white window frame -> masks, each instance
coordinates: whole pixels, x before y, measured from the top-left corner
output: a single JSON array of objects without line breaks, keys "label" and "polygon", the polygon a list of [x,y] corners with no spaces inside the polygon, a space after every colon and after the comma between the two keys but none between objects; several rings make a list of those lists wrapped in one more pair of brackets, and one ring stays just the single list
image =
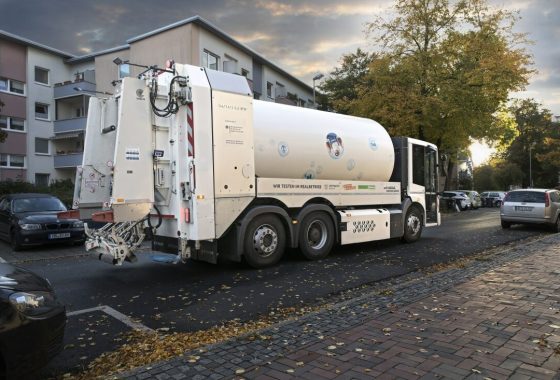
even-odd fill
[{"label": "white window frame", "polygon": [[[20,133],[26,133],[27,129],[27,124],[25,119],[16,117],[12,117],[3,115],[0,115],[2,117],[6,117],[7,123],[7,127],[5,128],[0,128],[0,129],[13,132]],[[12,124],[12,119],[18,119],[23,120],[23,130],[15,129],[13,129],[11,128]]]},{"label": "white window frame", "polygon": [[[50,143],[48,138],[35,137],[34,144],[34,151],[35,155],[43,156],[47,156],[51,155],[51,150]],[[48,141],[47,142],[47,151],[46,153],[42,152],[37,152],[36,147],[37,139],[44,140]]]},{"label": "white window frame", "polygon": [[[35,118],[36,120],[49,121],[51,120],[51,109],[50,104],[46,103],[39,102],[35,102],[34,107]],[[37,105],[38,104],[47,106],[47,118],[37,117],[35,108]]]},{"label": "white window frame", "polygon": [[[201,60],[201,66],[209,69],[219,71],[220,65],[220,56],[204,48],[202,53]],[[210,68],[208,62],[208,57],[211,56],[215,58],[216,58],[216,68],[214,69]],[[206,65],[205,67],[204,63],[204,57],[206,54]]]},{"label": "white window frame", "polygon": [[[7,87],[7,89],[5,90],[0,89],[0,93],[5,93],[18,96],[23,96],[25,97],[27,93],[26,83],[17,80],[13,80],[8,78],[2,77],[0,77],[0,80],[2,80],[6,81]],[[10,91],[12,82],[18,82],[22,84],[23,84],[23,94],[16,92]]]},{"label": "white window frame", "polygon": [[[7,157],[7,166],[1,165],[0,163],[0,167],[2,168],[15,169],[26,169],[27,167],[27,157],[24,155],[12,154],[8,154],[2,153],[0,154],[5,154]],[[11,157],[14,156],[19,156],[23,157],[23,167],[15,166],[11,166]]]},{"label": "white window frame", "polygon": [[[34,83],[39,84],[37,85],[49,86],[50,88],[50,70],[39,66],[35,66],[34,69]],[[47,83],[37,81],[36,74],[36,70],[39,69],[47,72]]]}]

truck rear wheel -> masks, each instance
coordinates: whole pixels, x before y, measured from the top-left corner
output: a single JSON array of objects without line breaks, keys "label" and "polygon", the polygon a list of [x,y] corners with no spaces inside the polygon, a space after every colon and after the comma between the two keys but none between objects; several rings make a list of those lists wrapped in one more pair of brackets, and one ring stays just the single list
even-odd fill
[{"label": "truck rear wheel", "polygon": [[404,229],[404,234],[402,240],[408,243],[416,242],[420,237],[422,232],[423,225],[422,220],[423,219],[421,210],[415,206],[411,206],[406,213]]},{"label": "truck rear wheel", "polygon": [[305,217],[302,222],[300,227],[299,242],[299,246],[301,251],[306,258],[310,260],[317,260],[326,257],[330,252],[335,241],[334,228],[331,218],[325,212],[313,212]]},{"label": "truck rear wheel", "polygon": [[250,222],[245,233],[244,252],[245,259],[250,266],[256,268],[261,268],[271,266],[277,263],[283,255],[285,248],[286,235],[284,227],[278,217],[270,214],[264,214],[256,217]]}]

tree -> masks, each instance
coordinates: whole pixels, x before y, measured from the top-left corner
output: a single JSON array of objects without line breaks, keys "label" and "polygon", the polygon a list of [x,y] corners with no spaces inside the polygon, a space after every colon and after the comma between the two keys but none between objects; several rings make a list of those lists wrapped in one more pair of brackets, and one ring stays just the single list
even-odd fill
[{"label": "tree", "polygon": [[482,192],[486,190],[492,190],[497,189],[497,185],[495,181],[495,171],[494,167],[488,164],[489,165],[483,165],[475,168],[473,173],[474,187],[477,191]]},{"label": "tree", "polygon": [[533,99],[521,99],[512,103],[510,110],[516,120],[517,136],[501,155],[503,159],[516,164],[523,170],[524,176],[522,184],[525,188],[531,186],[530,177],[532,177],[534,187],[552,187],[558,184],[558,173],[560,169],[560,146],[559,141],[560,137],[559,124],[551,122],[551,114],[549,110],[545,109]]},{"label": "tree", "polygon": [[[524,46],[527,41],[525,35],[513,33],[512,28],[516,21],[514,14],[504,10],[490,11],[485,0],[459,0],[451,5],[447,0],[397,0],[395,8],[396,17],[388,21],[380,18],[367,25],[369,36],[381,47],[381,51],[371,62],[363,77],[356,84],[356,88],[348,91],[352,96],[338,98],[345,104],[334,106],[351,114],[375,119],[384,125],[391,135],[405,135],[433,142],[452,158],[456,153],[467,148],[473,139],[484,139],[489,142],[501,141],[505,135],[511,131],[509,120],[498,117],[499,111],[507,101],[509,92],[523,89],[532,71],[529,67],[532,61]],[[360,64],[352,55],[345,56],[340,70]],[[346,88],[345,83],[334,76],[330,85],[340,88]],[[450,159],[448,172],[452,172],[454,163]]]},{"label": "tree", "polygon": [[353,53],[343,55],[341,59],[341,66],[336,68],[322,84],[319,88],[323,93],[324,97],[319,98],[323,109],[333,110],[339,113],[349,114],[349,103],[357,99],[359,86],[363,83],[369,70],[369,66],[375,57],[374,54],[365,52],[359,48]]}]

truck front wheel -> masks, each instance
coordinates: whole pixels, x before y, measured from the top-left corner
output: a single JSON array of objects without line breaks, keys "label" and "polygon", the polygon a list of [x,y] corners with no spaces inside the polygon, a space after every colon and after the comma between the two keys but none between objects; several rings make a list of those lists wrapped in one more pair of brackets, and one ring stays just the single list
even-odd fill
[{"label": "truck front wheel", "polygon": [[256,216],[249,224],[245,233],[244,252],[245,259],[250,266],[254,268],[262,268],[274,265],[280,260],[283,255],[285,248],[286,235],[284,227],[278,217],[268,214]]},{"label": "truck front wheel", "polygon": [[331,250],[335,240],[334,233],[334,227],[331,219],[325,212],[313,212],[304,218],[301,224],[299,238],[299,246],[301,251],[306,258],[310,260],[317,260],[326,257]]},{"label": "truck front wheel", "polygon": [[403,241],[410,243],[417,241],[420,237],[422,232],[423,224],[422,219],[423,221],[422,213],[418,207],[413,206],[408,209],[406,214],[405,221],[404,230]]}]

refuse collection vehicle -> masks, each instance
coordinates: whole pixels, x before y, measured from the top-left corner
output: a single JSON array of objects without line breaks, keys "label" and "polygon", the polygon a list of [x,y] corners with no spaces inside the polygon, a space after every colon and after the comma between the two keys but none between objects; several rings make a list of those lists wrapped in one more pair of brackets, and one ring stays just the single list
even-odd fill
[{"label": "refuse collection vehicle", "polygon": [[152,233],[153,250],[176,254],[177,261],[190,258],[214,263],[221,257],[236,261],[244,260],[253,267],[264,267],[276,264],[288,247],[298,248],[307,259],[319,259],[328,255],[333,246],[396,238],[412,243],[420,237],[424,227],[440,224],[438,197],[438,151],[436,145],[407,137],[391,138],[385,129],[373,120],[256,100],[245,77],[189,65],[174,64],[165,69],[151,67],[138,78],[124,78],[112,96],[91,97],[90,101],[82,166],[77,171],[74,207],[81,218],[107,223],[100,229],[87,228],[86,250],[94,250],[100,259],[116,265],[135,260],[135,252],[145,238],[146,225]]}]

